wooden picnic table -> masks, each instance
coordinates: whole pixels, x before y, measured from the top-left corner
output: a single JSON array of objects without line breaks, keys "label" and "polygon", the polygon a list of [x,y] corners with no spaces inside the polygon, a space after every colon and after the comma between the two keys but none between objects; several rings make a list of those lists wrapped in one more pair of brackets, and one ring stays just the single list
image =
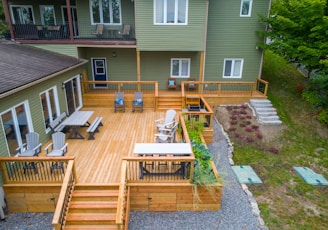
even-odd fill
[{"label": "wooden picnic table", "polygon": [[61,124],[72,128],[72,132],[70,134],[68,138],[71,139],[84,139],[84,136],[78,132],[78,129],[81,127],[88,126],[90,125],[89,121],[88,121],[94,112],[92,111],[76,111],[73,113],[64,120]]}]

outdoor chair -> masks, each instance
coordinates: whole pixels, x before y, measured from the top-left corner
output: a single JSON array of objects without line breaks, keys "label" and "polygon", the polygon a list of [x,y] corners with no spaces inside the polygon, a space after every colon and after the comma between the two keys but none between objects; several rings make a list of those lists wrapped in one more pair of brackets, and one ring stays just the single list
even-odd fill
[{"label": "outdoor chair", "polygon": [[124,92],[116,92],[115,95],[114,108],[114,112],[116,112],[118,110],[123,110],[121,111],[125,112],[125,105],[124,96]]},{"label": "outdoor chair", "polygon": [[177,87],[176,83],[176,79],[174,78],[168,78],[168,83],[167,88],[170,89],[174,89],[174,91]]},{"label": "outdoor chair", "polygon": [[158,143],[175,143],[176,141],[176,133],[178,126],[178,122],[174,122],[173,126],[170,128],[165,128],[158,130],[161,132],[157,134],[155,134],[157,144]]},{"label": "outdoor chair", "polygon": [[196,88],[196,84],[192,82],[196,81],[196,79],[194,78],[190,78],[186,81],[190,81],[190,83],[186,83],[187,90],[195,90]]},{"label": "outdoor chair", "polygon": [[[26,143],[16,149],[19,151],[18,157],[33,157],[38,156],[41,151],[41,147],[42,145],[43,144],[39,143],[39,134],[35,132],[31,132],[26,134]],[[25,174],[27,169],[33,169],[36,175],[38,173],[37,164],[38,163],[33,162],[27,163],[26,161],[23,167],[24,171],[24,175]]]},{"label": "outdoor chair", "polygon": [[130,34],[131,26],[130,24],[126,24],[125,26],[124,24],[122,31],[118,31],[118,35],[123,36],[121,37],[125,40],[129,38]]},{"label": "outdoor chair", "polygon": [[132,103],[132,112],[134,112],[136,110],[140,110],[140,112],[143,112],[143,92],[135,92],[134,95],[134,99]]},{"label": "outdoor chair", "polygon": [[167,128],[171,128],[173,126],[175,118],[176,112],[175,110],[171,109],[169,110],[167,110],[166,114],[164,119],[161,119],[155,120],[155,124],[158,130]]},{"label": "outdoor chair", "polygon": [[95,34],[98,39],[102,37],[103,35],[103,29],[104,25],[102,24],[97,24],[95,32],[92,33],[94,36]]},{"label": "outdoor chair", "polygon": [[[65,142],[66,136],[64,133],[60,132],[56,132],[52,134],[52,143],[50,143],[45,149],[47,158],[48,157],[57,157],[64,156],[67,151],[67,147],[68,143]],[[63,162],[54,162],[51,164],[50,171],[52,173],[54,169],[61,169],[64,174]],[[50,152],[50,147],[52,147],[52,148]]]}]

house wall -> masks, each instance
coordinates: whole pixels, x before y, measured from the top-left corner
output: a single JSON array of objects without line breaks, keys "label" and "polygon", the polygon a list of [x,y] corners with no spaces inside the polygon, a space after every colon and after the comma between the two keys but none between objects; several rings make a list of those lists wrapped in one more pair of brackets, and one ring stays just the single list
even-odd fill
[{"label": "house wall", "polygon": [[[167,89],[168,79],[170,76],[171,62],[171,58],[191,58],[191,63],[190,76],[193,77],[198,78],[200,57],[198,52],[141,52],[141,80],[147,81],[151,81],[155,80],[158,81],[159,89]],[[176,81],[178,82],[187,80],[185,78],[180,78]]]},{"label": "house wall", "polygon": [[77,48],[76,45],[60,44],[62,45],[48,44],[34,44],[30,46],[32,46],[43,49],[50,51],[59,53],[70,56],[78,58]]},{"label": "house wall", "polygon": [[153,0],[139,0],[135,1],[136,9],[136,28],[137,50],[144,51],[200,51],[204,50],[206,23],[207,0],[189,0],[188,17],[188,25],[154,25],[154,13]]},{"label": "house wall", "polygon": [[[60,110],[61,112],[66,111],[66,99],[64,90],[61,87],[62,82],[73,77],[82,72],[83,66],[78,68],[70,71],[63,74],[50,79],[46,81],[35,85],[11,95],[4,98],[0,99],[0,113],[7,110],[12,107],[27,100],[29,107],[32,119],[33,127],[34,131],[40,134],[40,143],[46,143],[50,137],[50,133],[46,134],[46,128],[44,123],[43,112],[41,103],[40,98],[40,93],[52,87],[56,86],[59,100]],[[2,122],[0,122],[0,156],[9,156],[8,149],[6,143],[6,139]]]},{"label": "house wall", "polygon": [[[262,56],[262,50],[256,48],[256,44],[262,40],[257,36],[256,31],[265,29],[258,19],[258,14],[267,15],[269,8],[269,0],[257,1],[253,1],[251,17],[240,17],[240,9],[241,1],[211,0],[209,4],[208,21],[208,28],[206,54],[205,65],[205,81],[253,81],[259,76],[260,72]],[[244,60],[242,79],[223,78],[224,58],[243,58]]]},{"label": "house wall", "polygon": [[[84,59],[89,60],[87,69],[88,79],[93,81],[92,70],[92,63],[91,58],[106,58],[107,64],[107,74],[108,80],[113,81],[137,81],[137,70],[136,57],[136,53],[135,49],[123,48],[125,49],[113,48],[106,48],[100,47],[102,48],[78,48],[79,57]],[[116,52],[116,57],[112,57],[112,52]]]}]

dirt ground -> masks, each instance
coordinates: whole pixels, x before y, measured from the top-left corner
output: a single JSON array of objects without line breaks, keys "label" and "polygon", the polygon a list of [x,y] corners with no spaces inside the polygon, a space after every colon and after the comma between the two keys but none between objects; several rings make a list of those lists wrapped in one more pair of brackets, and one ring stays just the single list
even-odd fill
[{"label": "dirt ground", "polygon": [[[279,149],[279,143],[277,140],[284,130],[284,125],[265,125],[259,124],[256,118],[253,113],[252,109],[247,106],[247,108],[245,108],[245,115],[249,115],[246,117],[249,117],[248,122],[250,122],[250,126],[258,126],[258,132],[262,135],[261,139],[256,140],[256,142],[264,148],[270,148],[270,146],[277,146]],[[253,135],[250,133],[248,134],[242,131],[240,127],[232,125],[231,121],[231,111],[227,110],[227,106],[218,106],[215,111],[215,115],[217,119],[223,127],[225,131],[226,131],[233,142],[238,144],[238,139],[237,141],[233,133],[239,132],[243,132],[245,136],[246,135]],[[238,127],[236,128],[240,130],[230,131],[232,127]]]}]

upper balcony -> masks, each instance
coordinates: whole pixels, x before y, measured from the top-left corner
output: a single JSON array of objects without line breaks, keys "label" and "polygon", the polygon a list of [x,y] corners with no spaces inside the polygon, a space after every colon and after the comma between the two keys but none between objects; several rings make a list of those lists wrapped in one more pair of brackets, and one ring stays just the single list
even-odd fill
[{"label": "upper balcony", "polygon": [[61,44],[65,43],[86,44],[95,44],[118,45],[136,45],[136,40],[134,36],[135,32],[132,25],[128,24],[122,26],[116,27],[112,27],[101,24],[94,25],[86,24],[79,24],[79,27],[73,28],[73,36],[71,36],[70,28],[69,24],[65,24],[59,25],[49,26],[30,24],[12,24],[13,36],[10,37],[23,43],[43,44],[52,43],[50,44],[59,43]]},{"label": "upper balcony", "polygon": [[3,2],[6,19],[8,23],[9,33],[5,34],[7,39],[14,39],[23,43],[46,44],[80,44],[123,45],[136,45],[135,30],[134,4],[129,0],[110,0],[110,8],[107,4],[109,1],[101,1],[97,0],[87,1],[54,1],[50,4],[46,5],[31,0],[25,1],[23,5],[21,2],[4,0]]}]

